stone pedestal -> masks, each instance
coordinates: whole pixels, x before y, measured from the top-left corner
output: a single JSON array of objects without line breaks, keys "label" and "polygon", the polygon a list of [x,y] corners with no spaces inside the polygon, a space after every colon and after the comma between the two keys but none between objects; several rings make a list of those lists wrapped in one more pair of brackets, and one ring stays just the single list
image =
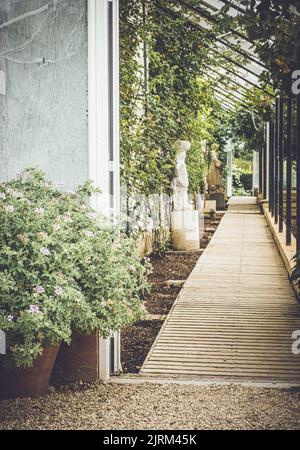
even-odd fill
[{"label": "stone pedestal", "polygon": [[200,247],[199,220],[198,211],[194,210],[189,211],[185,210],[186,211],[173,211],[171,215],[172,242],[172,245],[175,250],[182,251],[198,250]]},{"label": "stone pedestal", "polygon": [[213,193],[209,195],[209,200],[214,201],[216,201],[216,209],[219,210],[225,210],[225,194],[220,192],[221,193]]},{"label": "stone pedestal", "polygon": [[212,211],[216,211],[217,207],[216,209],[216,200],[206,200],[205,202],[204,213],[207,214],[211,213]]}]

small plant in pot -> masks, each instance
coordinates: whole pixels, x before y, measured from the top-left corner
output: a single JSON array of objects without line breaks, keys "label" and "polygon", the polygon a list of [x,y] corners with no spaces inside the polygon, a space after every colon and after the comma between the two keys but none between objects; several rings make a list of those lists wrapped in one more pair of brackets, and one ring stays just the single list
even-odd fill
[{"label": "small plant in pot", "polygon": [[46,392],[57,352],[61,342],[70,343],[73,329],[87,334],[97,330],[104,336],[143,316],[144,308],[140,298],[140,291],[146,287],[146,268],[141,265],[135,254],[132,241],[121,239],[119,231],[106,220],[98,218],[93,210],[86,205],[86,195],[94,191],[89,183],[76,193],[66,193],[46,181],[43,173],[37,170],[29,169],[16,179],[0,185],[0,329],[6,333],[7,353],[0,356],[0,393],[2,397],[36,396]]}]

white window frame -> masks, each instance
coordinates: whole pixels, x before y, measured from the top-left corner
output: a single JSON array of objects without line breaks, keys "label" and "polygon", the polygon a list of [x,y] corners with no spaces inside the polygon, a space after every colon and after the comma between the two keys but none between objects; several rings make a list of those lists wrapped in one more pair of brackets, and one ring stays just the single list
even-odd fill
[{"label": "white window frame", "polygon": [[[88,14],[88,127],[89,178],[101,190],[101,194],[95,196],[91,201],[92,206],[98,211],[104,213],[118,215],[120,210],[119,140],[119,0],[87,0]],[[111,369],[110,346],[112,340],[99,338],[99,365],[98,369],[99,379],[106,380],[110,378]],[[109,80],[109,28],[108,24],[110,4],[112,8],[113,14],[112,52],[113,56],[112,65],[112,80]],[[121,370],[120,351],[120,333],[114,333],[114,365],[117,370]],[[110,160],[111,133],[110,135],[111,125],[113,132],[113,161]],[[110,175],[113,171],[113,202],[110,198]],[[110,89],[114,90],[111,98]],[[108,114],[112,107],[112,115]],[[112,116],[112,123],[109,122]]]}]

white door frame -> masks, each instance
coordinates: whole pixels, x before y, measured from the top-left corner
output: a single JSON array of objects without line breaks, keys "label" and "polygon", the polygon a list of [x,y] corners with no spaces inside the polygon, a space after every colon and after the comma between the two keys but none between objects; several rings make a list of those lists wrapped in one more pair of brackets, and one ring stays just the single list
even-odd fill
[{"label": "white door frame", "polygon": [[[119,163],[119,0],[87,0],[88,12],[87,18],[88,22],[88,129],[89,177],[101,191],[101,194],[97,194],[91,201],[92,206],[97,210],[108,214],[118,215],[120,210],[120,186]],[[105,339],[99,338],[99,378],[103,380],[109,379],[111,371],[111,339]],[[120,355],[120,333],[113,333],[114,341],[114,365],[117,370],[121,370]]]}]

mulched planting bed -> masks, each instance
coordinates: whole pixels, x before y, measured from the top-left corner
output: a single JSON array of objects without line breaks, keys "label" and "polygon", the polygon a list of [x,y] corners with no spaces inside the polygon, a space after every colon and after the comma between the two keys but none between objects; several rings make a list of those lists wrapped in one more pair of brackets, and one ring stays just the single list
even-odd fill
[{"label": "mulched planting bed", "polygon": [[137,373],[140,369],[163,323],[163,321],[157,320],[149,320],[145,321],[141,321],[126,329],[121,333],[122,339],[122,365],[124,373]]},{"label": "mulched planting bed", "polygon": [[164,322],[165,317],[169,312],[173,305],[181,289],[181,286],[169,286],[165,283],[170,280],[186,280],[195,266],[204,249],[208,244],[218,226],[220,221],[220,217],[212,219],[205,219],[205,232],[201,241],[201,250],[190,252],[167,252],[162,256],[153,256],[151,259],[153,270],[152,274],[150,275],[151,293],[146,299],[146,307],[150,315],[161,316],[154,319],[138,322],[122,331],[121,336],[121,350],[123,371],[126,373],[138,373],[158,333]]}]

